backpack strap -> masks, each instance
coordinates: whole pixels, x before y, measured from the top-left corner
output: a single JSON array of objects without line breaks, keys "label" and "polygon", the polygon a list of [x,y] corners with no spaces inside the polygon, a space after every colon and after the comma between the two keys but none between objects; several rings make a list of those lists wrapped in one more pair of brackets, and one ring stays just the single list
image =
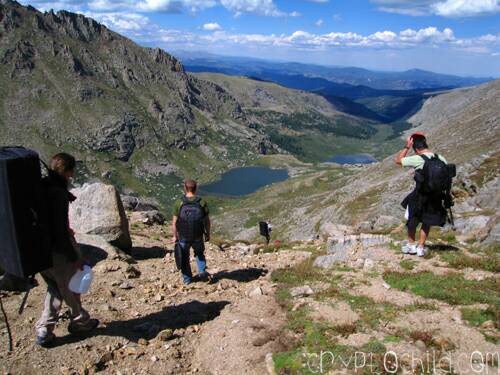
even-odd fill
[{"label": "backpack strap", "polygon": [[188,197],[184,195],[182,198],[183,205],[184,204],[188,204],[197,203],[199,204],[201,200],[201,198],[200,197],[196,197],[196,199],[192,201],[187,198]]},{"label": "backpack strap", "polygon": [[196,197],[196,199],[192,201],[190,201],[185,195],[181,198],[182,202],[182,203],[180,207],[179,206],[179,211],[184,205],[193,204],[198,204],[203,211],[206,217],[205,211],[201,205],[200,203],[201,201],[201,197]]}]

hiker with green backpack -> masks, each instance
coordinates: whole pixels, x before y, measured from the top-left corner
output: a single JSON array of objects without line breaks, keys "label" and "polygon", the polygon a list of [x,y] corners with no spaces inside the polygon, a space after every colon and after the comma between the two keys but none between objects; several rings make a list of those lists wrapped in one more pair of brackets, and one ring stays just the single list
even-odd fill
[{"label": "hiker with green backpack", "polygon": [[184,196],[175,203],[173,211],[172,229],[173,233],[173,241],[175,245],[175,257],[177,266],[181,271],[184,284],[188,285],[193,282],[193,278],[190,263],[190,249],[193,248],[198,270],[198,279],[202,281],[208,281],[209,275],[206,270],[206,259],[204,254],[205,246],[204,242],[210,240],[210,231],[211,227],[209,215],[209,209],[205,200],[196,195],[197,189],[197,182],[191,179],[184,180]]},{"label": "hiker with green backpack", "polygon": [[[395,162],[405,168],[414,168],[415,174],[416,188],[403,200],[402,205],[406,210],[408,237],[408,242],[403,245],[402,252],[406,254],[416,254],[421,257],[425,256],[427,252],[425,244],[432,226],[438,226],[442,227],[446,224],[447,212],[453,205],[453,200],[451,194],[452,179],[456,174],[455,165],[447,163],[444,157],[433,152],[429,149],[426,138],[423,133],[418,132],[411,135],[407,140],[405,148],[396,155]],[[417,227],[421,224],[418,243],[416,241],[416,235]],[[416,155],[407,156],[411,148]]]}]

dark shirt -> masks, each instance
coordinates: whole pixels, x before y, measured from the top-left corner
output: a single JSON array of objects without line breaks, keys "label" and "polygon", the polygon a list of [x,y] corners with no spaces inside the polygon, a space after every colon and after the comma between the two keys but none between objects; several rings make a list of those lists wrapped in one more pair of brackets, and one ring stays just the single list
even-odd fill
[{"label": "dark shirt", "polygon": [[45,178],[44,181],[47,185],[50,233],[52,250],[57,253],[66,255],[68,261],[73,262],[77,261],[79,257],[77,252],[72,243],[68,217],[69,209],[69,204],[76,199],[68,190],[67,183],[62,177],[55,173],[51,173],[50,176]]}]

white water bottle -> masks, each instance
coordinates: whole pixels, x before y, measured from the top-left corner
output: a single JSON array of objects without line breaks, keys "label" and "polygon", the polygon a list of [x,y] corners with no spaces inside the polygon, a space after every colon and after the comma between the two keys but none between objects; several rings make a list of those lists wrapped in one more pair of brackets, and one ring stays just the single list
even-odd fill
[{"label": "white water bottle", "polygon": [[93,272],[90,266],[84,264],[83,270],[78,269],[71,279],[69,283],[69,289],[73,292],[79,294],[84,294],[88,292],[93,278]]}]

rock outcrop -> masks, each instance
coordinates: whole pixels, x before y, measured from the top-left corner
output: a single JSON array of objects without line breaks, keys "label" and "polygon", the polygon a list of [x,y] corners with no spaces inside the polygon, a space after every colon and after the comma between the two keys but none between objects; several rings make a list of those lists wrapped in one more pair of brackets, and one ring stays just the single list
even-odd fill
[{"label": "rock outcrop", "polygon": [[122,250],[129,252],[132,246],[132,242],[130,236],[128,222],[119,193],[114,186],[98,183],[86,184],[79,188],[72,190],[72,192],[78,199],[70,205],[70,225],[76,233],[99,235],[105,239],[106,241]]},{"label": "rock outcrop", "polygon": [[[55,12],[41,12],[32,7],[6,0],[0,2],[0,106],[2,114],[0,121],[0,137],[5,144],[19,144],[39,150],[47,160],[50,156],[42,150],[55,150],[63,145],[79,158],[79,170],[86,170],[89,177],[103,177],[109,182],[127,187],[129,181],[134,181],[134,193],[149,192],[153,196],[172,194],[163,183],[151,183],[150,177],[160,179],[169,174],[183,175],[194,171],[178,171],[173,163],[180,158],[197,160],[192,164],[201,170],[219,170],[243,164],[259,151],[259,144],[263,135],[258,131],[249,127],[239,102],[222,87],[187,74],[182,65],[175,57],[160,49],[144,48],[86,16],[65,11]],[[203,145],[201,152],[214,156],[201,159],[196,149]],[[232,131],[228,133],[222,126],[227,124]],[[189,149],[193,151],[187,154],[183,151]]]}]

